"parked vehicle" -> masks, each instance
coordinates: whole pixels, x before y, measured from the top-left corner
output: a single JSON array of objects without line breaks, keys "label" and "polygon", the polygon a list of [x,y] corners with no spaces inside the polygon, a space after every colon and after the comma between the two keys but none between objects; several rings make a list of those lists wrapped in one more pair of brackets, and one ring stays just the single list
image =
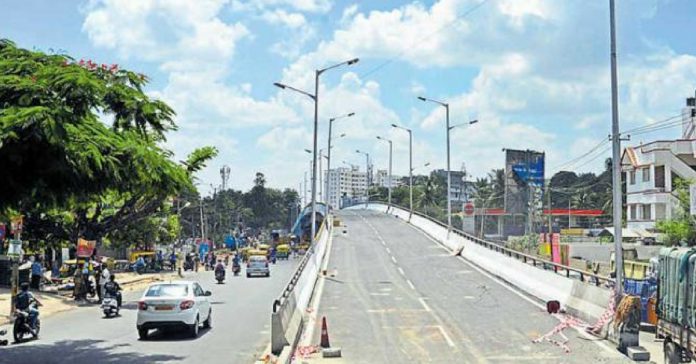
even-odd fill
[{"label": "parked vehicle", "polygon": [[13,335],[15,342],[19,343],[24,341],[25,337],[30,336],[35,339],[37,339],[40,331],[40,320],[37,316],[34,327],[32,328],[29,321],[29,312],[20,310],[15,310],[15,318],[13,326]]},{"label": "parked vehicle", "polygon": [[191,281],[176,281],[168,283],[156,283],[149,286],[139,301],[136,327],[141,340],[147,339],[150,329],[183,328],[187,329],[191,337],[198,337],[201,322],[206,329],[212,327],[212,309],[209,297],[212,292],[203,290],[199,283]]},{"label": "parked vehicle", "polygon": [[256,276],[260,275],[261,276],[270,277],[270,272],[269,261],[265,255],[254,255],[249,257],[247,264],[246,271],[246,276],[249,277],[256,275]]},{"label": "parked vehicle", "polygon": [[696,359],[696,300],[696,249],[690,248],[666,248],[660,249],[658,269],[658,283],[656,309],[657,317],[656,336],[663,339],[664,363],[673,364]]}]

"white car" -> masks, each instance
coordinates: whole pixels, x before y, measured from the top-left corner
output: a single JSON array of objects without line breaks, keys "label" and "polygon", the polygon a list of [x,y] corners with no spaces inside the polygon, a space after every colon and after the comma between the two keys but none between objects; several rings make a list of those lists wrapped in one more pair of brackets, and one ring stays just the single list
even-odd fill
[{"label": "white car", "polygon": [[212,321],[212,310],[209,298],[212,292],[203,290],[199,283],[190,281],[172,281],[151,284],[145,291],[138,303],[137,328],[138,334],[141,340],[146,340],[150,330],[177,327],[187,329],[192,337],[197,337],[201,323],[206,328],[210,328]]}]

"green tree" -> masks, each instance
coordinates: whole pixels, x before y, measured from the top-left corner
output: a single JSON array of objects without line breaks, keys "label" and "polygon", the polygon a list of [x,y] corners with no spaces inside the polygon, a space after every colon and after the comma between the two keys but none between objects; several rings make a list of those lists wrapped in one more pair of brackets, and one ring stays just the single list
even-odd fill
[{"label": "green tree", "polygon": [[689,187],[693,182],[675,176],[673,180],[674,189],[672,193],[677,199],[678,203],[671,219],[658,221],[656,225],[657,229],[664,234],[665,244],[671,246],[681,244],[692,246],[696,245],[696,222],[690,212],[690,204]]},{"label": "green tree", "polygon": [[167,132],[175,130],[174,111],[164,103],[146,95],[143,89],[148,80],[144,75],[110,66],[81,61],[75,62],[67,55],[51,55],[19,48],[9,40],[0,40],[0,163],[3,167],[5,188],[0,189],[0,215],[22,214],[26,217],[24,238],[36,243],[75,242],[78,237],[99,241],[113,231],[132,228],[158,214],[166,217],[166,200],[186,189],[194,189],[191,176],[218,152],[208,146],[195,151],[183,165],[174,162],[172,153],[160,146]]}]

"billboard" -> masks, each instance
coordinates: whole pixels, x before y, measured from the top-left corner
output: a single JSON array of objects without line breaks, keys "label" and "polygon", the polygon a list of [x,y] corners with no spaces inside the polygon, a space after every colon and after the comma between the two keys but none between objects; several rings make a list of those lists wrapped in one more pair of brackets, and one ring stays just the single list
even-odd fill
[{"label": "billboard", "polygon": [[527,214],[530,208],[530,202],[533,203],[539,197],[533,192],[543,189],[544,183],[545,153],[529,150],[521,150],[505,149],[506,156],[505,169],[505,194],[504,205],[506,213],[519,214]]}]

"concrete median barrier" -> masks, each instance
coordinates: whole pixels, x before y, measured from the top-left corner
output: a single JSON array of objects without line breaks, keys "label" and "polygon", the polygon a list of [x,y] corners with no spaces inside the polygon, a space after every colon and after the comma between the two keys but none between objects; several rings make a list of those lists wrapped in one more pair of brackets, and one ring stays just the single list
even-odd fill
[{"label": "concrete median barrier", "polygon": [[308,251],[288,284],[278,299],[274,302],[271,317],[271,350],[273,354],[278,356],[280,363],[286,362],[295,346],[305,324],[305,314],[312,296],[327,249],[326,249],[332,230],[332,219],[329,215],[327,223],[323,224],[318,233],[315,245]]}]

